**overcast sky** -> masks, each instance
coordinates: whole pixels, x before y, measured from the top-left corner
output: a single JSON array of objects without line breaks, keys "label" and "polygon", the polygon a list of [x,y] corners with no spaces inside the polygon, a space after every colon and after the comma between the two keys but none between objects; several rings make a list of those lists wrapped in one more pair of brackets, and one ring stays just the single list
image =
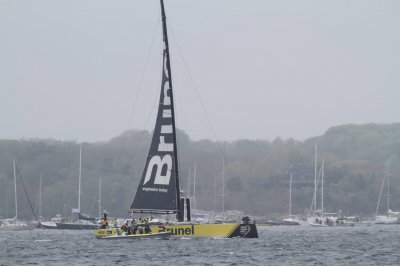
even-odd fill
[{"label": "overcast sky", "polygon": [[[400,1],[302,0],[273,1],[262,0],[165,0],[171,49],[171,58],[178,127],[184,130],[194,139],[209,138],[215,140],[212,127],[219,140],[290,138],[303,139],[322,134],[331,126],[352,123],[400,123]],[[53,138],[62,140],[93,141],[107,140],[131,128],[152,130],[155,122],[155,110],[159,95],[161,70],[161,45],[160,10],[158,0],[34,0],[0,0],[0,138],[14,139],[25,138]],[[196,91],[200,96],[212,126],[208,123]]]}]

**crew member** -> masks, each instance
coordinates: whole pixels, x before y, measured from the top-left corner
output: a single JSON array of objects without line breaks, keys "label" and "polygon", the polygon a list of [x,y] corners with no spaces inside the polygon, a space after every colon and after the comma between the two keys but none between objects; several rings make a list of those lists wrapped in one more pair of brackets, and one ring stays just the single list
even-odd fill
[{"label": "crew member", "polygon": [[100,221],[100,228],[103,229],[107,229],[108,225],[107,214],[105,211],[103,214],[103,217]]}]

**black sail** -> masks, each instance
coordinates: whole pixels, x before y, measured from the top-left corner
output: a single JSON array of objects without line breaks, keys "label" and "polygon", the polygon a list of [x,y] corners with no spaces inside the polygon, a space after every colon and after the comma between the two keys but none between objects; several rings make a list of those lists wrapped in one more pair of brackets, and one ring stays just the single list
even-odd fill
[{"label": "black sail", "polygon": [[177,213],[180,209],[178,167],[176,137],[174,109],[172,87],[172,83],[169,54],[165,11],[163,1],[160,0],[163,26],[163,41],[164,45],[163,54],[163,61],[162,80],[159,104],[158,112],[152,140],[142,176],[135,197],[131,206],[131,211],[138,213]]}]

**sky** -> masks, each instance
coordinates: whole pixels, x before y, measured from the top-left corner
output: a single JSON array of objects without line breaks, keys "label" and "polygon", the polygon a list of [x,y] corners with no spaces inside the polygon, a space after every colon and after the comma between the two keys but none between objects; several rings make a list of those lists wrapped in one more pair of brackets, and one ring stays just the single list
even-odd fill
[{"label": "sky", "polygon": [[[282,0],[165,0],[171,53],[171,63],[178,127],[195,140],[206,138],[216,140],[295,138],[301,140],[322,134],[330,127],[343,124],[390,123],[400,122],[400,1],[336,0]],[[129,129],[153,130],[160,87],[161,69],[161,33],[159,0],[35,0],[0,0],[0,139],[43,138],[78,141],[106,141]]]}]

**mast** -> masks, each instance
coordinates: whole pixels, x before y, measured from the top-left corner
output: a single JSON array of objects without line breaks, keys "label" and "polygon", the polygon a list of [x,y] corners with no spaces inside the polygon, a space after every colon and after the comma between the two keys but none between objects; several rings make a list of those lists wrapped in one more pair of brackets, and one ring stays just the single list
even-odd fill
[{"label": "mast", "polygon": [[177,145],[176,130],[175,119],[174,100],[172,86],[172,79],[170,61],[169,46],[168,39],[166,22],[166,18],[164,4],[163,0],[160,0],[162,17],[163,29],[163,36],[165,47],[166,64],[169,82],[168,81],[170,91],[171,111],[172,121],[172,125],[173,129],[172,132],[173,136],[174,156],[174,160],[176,176],[176,197],[177,213],[177,217],[179,217],[179,213],[181,210],[180,198],[179,179],[179,169],[178,162]]},{"label": "mast", "polygon": [[216,211],[217,209],[217,169],[215,163],[214,166],[214,206],[213,210]]},{"label": "mast", "polygon": [[314,169],[314,214],[316,211],[316,203],[317,197],[316,199],[317,195],[317,143],[315,143],[315,152]]},{"label": "mast", "polygon": [[289,217],[291,217],[291,209],[292,193],[292,177],[293,177],[292,173],[290,173],[290,177],[289,190]]},{"label": "mast", "polygon": [[196,208],[196,180],[197,168],[197,164],[195,163],[194,167],[193,180],[194,178],[193,183],[194,181],[193,188],[193,210],[197,209]]},{"label": "mast", "polygon": [[389,217],[390,201],[390,177],[389,179],[390,175],[389,168],[387,170],[387,212]]},{"label": "mast", "polygon": [[13,166],[14,182],[14,186],[15,202],[15,219],[17,219],[18,215],[17,198],[17,193],[16,176],[16,167],[15,160],[13,160]]},{"label": "mast", "polygon": [[80,145],[79,160],[79,181],[78,198],[78,210],[80,214],[81,212],[81,173],[82,157],[82,144]]},{"label": "mast", "polygon": [[225,189],[225,165],[224,167],[225,163],[224,157],[223,155],[222,162],[222,211],[223,217],[225,217],[224,213],[225,207],[225,191],[224,193]]},{"label": "mast", "polygon": [[99,180],[99,188],[98,203],[98,212],[99,216],[98,216],[100,220],[101,214],[101,184],[102,178],[100,175]]},{"label": "mast", "polygon": [[190,199],[191,184],[191,169],[189,168],[188,183],[188,190],[187,195]]},{"label": "mast", "polygon": [[321,171],[321,215],[323,218],[324,214],[324,160],[322,160]]},{"label": "mast", "polygon": [[41,221],[41,209],[42,205],[41,207],[42,203],[42,173],[40,176],[39,192],[39,221]]}]

